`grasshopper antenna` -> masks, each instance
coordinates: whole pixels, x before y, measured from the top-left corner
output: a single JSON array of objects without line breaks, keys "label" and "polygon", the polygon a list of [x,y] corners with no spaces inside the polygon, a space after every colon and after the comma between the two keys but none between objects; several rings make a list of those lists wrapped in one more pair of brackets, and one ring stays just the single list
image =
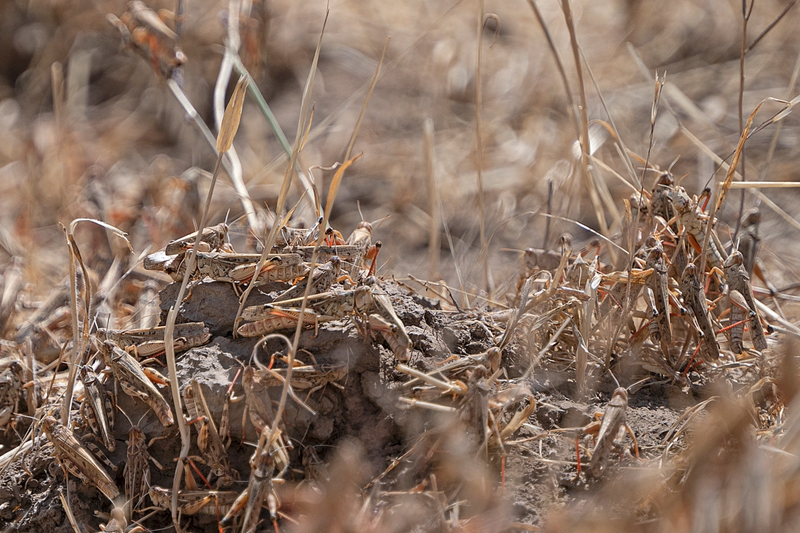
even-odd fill
[{"label": "grasshopper antenna", "polygon": [[675,164],[679,161],[681,156],[680,157],[680,153],[670,164],[667,170],[670,174]]},{"label": "grasshopper antenna", "polygon": [[616,388],[621,388],[621,386],[619,382],[611,369],[610,370],[610,367],[608,371],[611,376],[615,382],[616,386]]}]

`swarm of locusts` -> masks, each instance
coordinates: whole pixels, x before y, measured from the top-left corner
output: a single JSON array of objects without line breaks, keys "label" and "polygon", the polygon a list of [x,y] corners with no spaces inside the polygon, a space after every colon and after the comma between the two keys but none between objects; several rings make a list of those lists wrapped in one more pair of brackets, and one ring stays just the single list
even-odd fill
[{"label": "swarm of locusts", "polygon": [[[108,464],[100,445],[112,453],[117,445],[114,434],[119,389],[153,414],[165,428],[175,425],[175,416],[182,416],[197,429],[196,446],[202,455],[188,457],[192,469],[200,474],[198,464],[209,468],[200,477],[215,490],[200,491],[188,469],[187,488],[179,493],[180,511],[185,517],[198,513],[219,514],[220,524],[235,524],[244,531],[254,530],[263,501],[277,527],[277,500],[272,490],[273,478],[280,479],[289,471],[291,443],[280,433],[251,462],[255,476],[242,494],[225,490],[240,476],[230,468],[227,449],[232,442],[226,408],[218,427],[198,382],[194,380],[182,390],[185,413],[176,413],[162,388],[170,382],[153,368],[165,351],[165,327],[150,323],[142,328],[117,330],[100,327],[92,330],[77,374],[75,404],[66,407],[69,420],[58,420],[58,394],[41,389],[41,375],[58,368],[58,361],[39,370],[39,377],[26,384],[25,370],[31,363],[20,358],[4,363],[0,379],[0,423],[4,432],[13,432],[21,417],[20,406],[23,399],[39,420],[35,448],[48,441],[52,446],[51,454],[66,472],[97,488],[125,512],[121,516],[128,521],[135,519],[147,500],[158,509],[170,510],[171,490],[150,484],[150,464],[157,464],[148,451],[147,436],[132,422],[123,472],[124,488],[118,487],[109,469],[119,470],[118,465]],[[304,293],[308,289],[304,323],[313,328],[332,320],[355,320],[370,339],[383,339],[399,361],[408,361],[412,347],[407,332],[374,270],[381,242],[372,243],[372,223],[362,222],[347,240],[329,227],[323,246],[317,248],[318,265],[309,263],[320,231],[319,224],[307,229],[280,228],[280,237],[260,270],[256,271],[261,254],[237,254],[228,241],[228,225],[224,223],[202,230],[192,283],[224,283],[239,297],[245,285],[281,287],[269,304],[245,307],[235,334],[242,337],[260,337],[296,329]],[[283,386],[285,369],[266,367],[256,361],[256,366],[247,366],[242,375],[249,419],[259,434],[268,434],[275,417],[267,388]],[[170,242],[163,250],[143,258],[144,272],[160,271],[182,282],[197,233]],[[347,366],[305,365],[293,367],[292,389],[312,392],[346,378]],[[210,342],[211,334],[201,321],[175,324],[172,349],[180,353]],[[9,349],[24,346],[49,324],[35,312],[17,328],[17,342],[8,342]],[[23,284],[15,282],[13,267],[6,270],[6,292],[14,290],[5,309],[11,309]],[[142,300],[142,308],[132,316],[142,316],[152,301]],[[64,385],[64,373],[55,375],[60,390]],[[140,295],[153,297],[147,282]],[[227,400],[232,398],[233,382]],[[133,413],[123,415],[133,420]]]},{"label": "swarm of locusts", "polygon": [[[310,263],[322,227],[319,223],[307,229],[281,227],[277,241],[257,271],[262,254],[235,253],[229,242],[225,222],[202,230],[190,286],[211,282],[225,284],[238,297],[248,285],[276,287],[269,303],[244,307],[234,335],[259,338],[296,329],[301,310],[305,327],[318,329],[324,322],[350,320],[372,342],[384,341],[394,354],[397,374],[407,379],[396,391],[399,408],[453,414],[438,438],[457,427],[466,437],[470,453],[487,460],[515,444],[512,438],[529,420],[537,406],[530,376],[546,358],[575,360],[563,372],[572,374],[578,392],[594,369],[601,373],[607,352],[611,369],[626,359],[641,367],[629,376],[660,377],[690,387],[702,371],[759,358],[767,346],[768,326],[749,280],[761,272],[757,255],[759,212],[747,212],[731,252],[719,239],[706,208],[707,193],[693,198],[666,173],[659,175],[653,189],[628,201],[628,236],[635,247],[629,270],[613,271],[599,260],[597,241],[575,253],[569,235],[562,236],[560,251],[527,250],[507,309],[474,311],[495,335],[492,347],[479,354],[454,354],[427,373],[413,363],[420,357],[375,270],[380,242],[372,243],[372,224],[363,221],[347,239],[328,227],[316,254],[317,264]],[[232,439],[227,412],[235,382],[229,388],[222,419],[217,424],[197,380],[183,385],[184,413],[176,413],[163,388],[169,381],[151,367],[165,351],[164,327],[152,322],[136,329],[95,328],[88,339],[68,420],[58,419],[58,395],[44,387],[47,374],[58,391],[64,386],[64,373],[54,373],[58,361],[42,368],[23,355],[5,362],[0,377],[0,424],[9,433],[26,417],[21,411],[23,399],[35,419],[33,444],[24,449],[26,454],[45,446],[65,472],[95,487],[115,504],[107,530],[120,521],[131,523],[146,513],[170,510],[172,489],[150,484],[150,467],[156,463],[148,451],[147,436],[132,423],[124,465],[106,464],[101,447],[115,451],[114,424],[120,413],[115,404],[120,390],[169,428],[180,415],[194,427],[199,454],[187,457],[187,486],[177,495],[180,515],[210,514],[220,525],[253,532],[263,509],[277,530],[284,514],[275,487],[292,468],[291,441],[281,430],[259,446],[249,463],[252,469],[246,489],[237,491],[232,483],[242,475],[231,468],[228,452]],[[635,436],[626,423],[627,389],[617,388],[599,421],[584,427],[552,429],[542,434],[573,436],[577,450],[577,483],[583,471],[580,463],[588,457],[587,479],[599,479],[624,448],[624,433],[630,434],[638,458]],[[264,440],[274,420],[274,407],[266,390],[283,386],[285,369],[267,367],[256,361],[241,372],[250,422]],[[176,282],[183,281],[196,233],[174,241],[143,259],[144,270],[165,273]],[[306,365],[293,368],[292,389],[313,391],[345,379],[347,367]],[[176,324],[172,349],[181,352],[208,343],[212,335],[202,322]],[[17,326],[15,347],[34,346],[39,332],[59,330],[37,310]],[[511,346],[528,347],[528,373],[509,378],[505,359]],[[6,268],[4,300],[7,320],[22,284],[15,277],[17,262]],[[416,450],[433,446],[430,438],[419,441],[378,478],[387,477]],[[143,284],[140,296],[153,298],[153,282]],[[208,489],[201,490],[190,471],[200,473]],[[593,434],[593,445],[581,452],[582,438]],[[51,315],[70,314],[43,302]],[[307,472],[320,461],[302,457]],[[65,305],[62,289],[56,288],[52,297]],[[37,376],[30,380],[30,366],[37,367]]]},{"label": "swarm of locusts", "polygon": [[[336,322],[354,328],[367,345],[382,347],[391,368],[383,370],[386,418],[423,413],[444,417],[403,443],[406,452],[393,457],[382,473],[361,487],[351,518],[337,517],[355,531],[375,529],[408,502],[431,508],[443,531],[462,527],[460,512],[470,494],[492,495],[485,485],[505,486],[505,461],[510,451],[536,440],[565,438],[577,449],[569,468],[570,486],[598,482],[620,461],[644,461],[626,415],[628,400],[644,383],[658,381],[700,391],[706,376],[733,371],[756,378],[774,329],[768,322],[782,319],[756,298],[751,278],[761,277],[766,295],[775,294],[758,260],[760,212],[746,212],[732,239],[722,239],[715,219],[722,197],[713,206],[709,189],[692,196],[669,173],[657,170],[653,185],[624,201],[626,214],[618,239],[602,238],[577,251],[568,233],[560,238],[560,250],[524,250],[518,274],[500,294],[475,294],[472,308],[462,309],[446,286],[412,280],[440,299],[428,312],[437,319],[462,323],[481,331],[483,351],[450,346],[434,360],[423,335],[412,335],[398,312],[401,286],[410,300],[415,288],[382,278],[376,265],[382,242],[373,240],[374,223],[362,221],[346,239],[321,216],[309,227],[295,227],[274,218],[269,246],[260,253],[237,253],[230,243],[228,224],[222,222],[169,242],[163,249],[145,256],[135,267],[136,310],[111,306],[117,274],[111,272],[101,281],[82,264],[41,303],[23,306],[22,260],[13,259],[3,271],[0,330],[5,336],[0,357],[0,431],[13,448],[0,457],[0,474],[15,463],[28,475],[32,457],[50,457],[58,466],[49,474],[77,477],[109,501],[101,513],[104,531],[131,531],[155,513],[165,519],[170,511],[177,530],[192,515],[208,515],[219,530],[251,532],[295,523],[304,509],[325,500],[320,484],[336,486],[311,446],[301,454],[293,446],[305,436],[290,434],[268,389],[285,390],[293,402],[319,417],[294,391],[304,391],[308,397],[326,386],[341,387],[350,370],[346,361],[333,365],[303,364],[276,352],[267,366],[255,358],[245,362],[228,388],[221,417],[216,417],[197,378],[180,384],[180,395],[169,396],[170,378],[155,370],[165,352],[186,352],[212,341],[207,321],[161,324],[158,309],[159,290],[170,281],[192,290],[207,282],[227,287],[243,307],[230,310],[235,339],[287,338],[295,331],[318,330]],[[538,407],[537,370],[556,370],[576,398],[586,401],[601,379],[619,376],[628,388],[616,384],[596,422],[570,427],[540,427],[535,416]],[[110,15],[126,46],[147,57],[157,75],[167,78],[187,60],[164,17],[135,0],[121,18]],[[173,458],[184,474],[182,486],[162,487],[151,482],[151,468],[168,469],[150,454],[148,436],[135,420],[150,415],[172,436],[188,423],[193,454]],[[244,389],[246,420],[258,436],[256,446],[232,435],[229,411],[237,386]],[[450,461],[462,475],[467,462],[490,464],[496,477],[471,485],[445,467]],[[131,421],[123,464],[112,464],[105,455],[117,449],[114,427],[121,414]],[[300,474],[312,488],[292,505],[282,505],[279,487]],[[234,441],[247,449],[249,471],[236,472],[229,452]],[[247,295],[259,288],[269,302],[247,306]],[[117,406],[121,393],[131,398],[138,412],[125,412]],[[125,329],[108,327],[102,315],[117,314]],[[78,256],[71,234],[66,233],[72,254]],[[456,435],[458,455],[446,443]],[[772,423],[776,426],[783,412],[774,411]]]}]

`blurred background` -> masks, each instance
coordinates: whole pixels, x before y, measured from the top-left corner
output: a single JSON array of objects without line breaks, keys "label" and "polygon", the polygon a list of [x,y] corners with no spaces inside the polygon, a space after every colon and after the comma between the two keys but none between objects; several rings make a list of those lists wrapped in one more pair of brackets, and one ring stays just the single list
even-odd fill
[{"label": "blurred background", "polygon": [[[364,154],[347,172],[330,221],[346,237],[361,220],[385,219],[372,236],[384,244],[379,263],[382,274],[438,279],[472,292],[486,288],[481,267],[478,165],[482,167],[485,230],[492,286],[499,291],[518,261],[518,249],[555,247],[561,232],[571,232],[578,248],[594,236],[571,220],[614,238],[637,177],[625,167],[617,144],[599,121],[615,125],[625,146],[643,158],[657,166],[669,168],[690,193],[698,194],[718,169],[708,151],[726,159],[733,151],[740,132],[739,105],[743,15],[741,3],[733,0],[573,2],[571,11],[585,65],[583,78],[594,160],[592,180],[600,194],[599,208],[592,202],[575,153],[580,86],[564,13],[558,1],[535,3],[563,64],[571,95],[567,92],[542,27],[529,2],[484,2],[480,81],[476,77],[480,8],[476,2],[410,2],[332,1],[312,93],[313,123],[299,161],[324,196],[334,171],[319,169],[342,161],[387,37],[392,37],[353,150]],[[219,80],[231,6],[251,13],[239,23],[239,53],[290,142],[295,138],[303,91],[326,12],[324,1],[186,2],[179,42],[141,41],[135,31],[129,46],[106,15],[122,16],[130,7],[123,1],[2,0],[0,10],[0,261],[16,254],[27,258],[28,279],[40,279],[44,291],[65,273],[67,250],[57,223],[90,216],[117,226],[131,234],[136,256],[192,231],[198,221],[216,156],[164,80],[165,67],[178,46],[187,59],[177,76],[185,95],[215,135],[214,89],[223,103],[237,78]],[[800,49],[797,9],[791,9],[746,55],[742,99],[744,118],[764,99],[792,99]],[[275,203],[288,160],[261,109],[249,98],[235,146],[243,180],[262,226]],[[791,114],[782,121],[779,136],[772,125],[748,141],[746,155],[747,179],[796,180],[799,118]],[[248,223],[239,194],[224,174],[214,196],[210,222],[233,221],[234,245],[246,252]],[[749,16],[746,42],[750,45],[792,2],[767,0],[756,3]],[[87,262],[100,266],[118,252],[104,231],[88,225],[78,230],[78,243],[90,242]],[[764,207],[765,261],[781,242],[793,242],[797,230]],[[300,203],[292,224],[312,225],[316,216],[295,175],[288,204]],[[739,192],[730,195],[721,214],[722,227],[736,224]],[[667,80],[650,137],[655,72]],[[774,189],[765,193],[791,214],[794,193]],[[482,158],[477,153],[476,91],[480,85]],[[781,109],[781,104],[767,100],[755,124]],[[548,242],[544,240],[549,187],[552,191],[552,220]],[[149,8],[176,10],[174,2],[149,2]],[[440,247],[431,253],[428,242],[436,233]],[[781,249],[783,257],[798,255],[794,246]],[[647,172],[644,187],[650,190],[654,173]],[[643,163],[634,161],[636,176],[642,176]],[[755,206],[755,196],[747,195],[744,207]],[[150,43],[163,55],[144,53]]]}]

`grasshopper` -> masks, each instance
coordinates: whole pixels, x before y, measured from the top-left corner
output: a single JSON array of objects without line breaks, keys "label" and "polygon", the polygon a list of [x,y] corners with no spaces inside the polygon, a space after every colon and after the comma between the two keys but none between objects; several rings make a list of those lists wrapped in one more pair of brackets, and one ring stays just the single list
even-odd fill
[{"label": "grasshopper", "polygon": [[[308,397],[314,392],[321,389],[329,383],[343,390],[343,387],[336,382],[343,379],[347,376],[348,369],[346,365],[306,365],[292,368],[292,377],[291,384],[294,389],[299,390],[309,390]],[[259,380],[265,387],[282,385],[284,381],[284,375],[287,369],[272,369],[264,368],[256,373],[259,377]]]},{"label": "grasshopper", "polygon": [[112,394],[104,389],[103,384],[95,373],[85,367],[81,367],[80,375],[84,388],[84,399],[81,405],[80,414],[93,434],[99,438],[108,451],[113,452],[117,446],[114,436],[114,430],[116,410]]},{"label": "grasshopper", "polygon": [[647,280],[647,287],[653,292],[654,306],[654,314],[653,321],[656,327],[651,329],[651,336],[655,342],[660,342],[663,354],[668,358],[671,339],[671,327],[669,311],[669,298],[667,272],[667,268],[662,245],[657,239],[650,237],[647,243],[650,247],[646,264],[646,268],[654,270]]},{"label": "grasshopper", "polygon": [[[104,533],[126,533],[128,524],[124,509],[119,507],[114,507],[110,513],[107,524],[100,524],[100,530]],[[97,511],[95,511],[96,515]]]},{"label": "grasshopper", "polygon": [[412,344],[404,325],[395,312],[389,296],[376,287],[371,292],[375,308],[382,319],[389,323],[391,328],[388,336],[385,330],[380,331],[390,345],[397,359],[403,361],[408,360],[410,351]]},{"label": "grasshopper", "polygon": [[42,419],[43,428],[50,442],[54,445],[56,458],[61,464],[62,468],[72,473],[85,482],[96,485],[109,499],[114,500],[120,493],[114,482],[99,462],[76,438],[70,429],[60,423],[53,416],[47,416]]},{"label": "grasshopper", "polygon": [[310,228],[295,228],[287,226],[282,226],[275,245],[276,247],[307,246],[312,246],[317,240],[319,236],[319,227],[323,220],[321,216],[317,221],[315,225]]},{"label": "grasshopper", "polygon": [[677,214],[673,203],[673,199],[677,193],[674,184],[674,176],[668,171],[660,174],[655,181],[650,201],[650,207],[649,214],[652,216],[658,216],[662,217],[664,221],[671,221]]},{"label": "grasshopper", "polygon": [[373,224],[370,222],[362,220],[357,226],[355,230],[350,234],[346,240],[346,245],[353,245],[362,247],[365,250],[370,246],[372,237],[373,228]]},{"label": "grasshopper", "polygon": [[149,446],[144,433],[137,425],[132,425],[130,429],[127,444],[127,459],[124,471],[126,507],[141,499],[148,490],[150,483],[150,467],[149,462],[153,462],[161,471],[165,468],[151,456],[148,450]]},{"label": "grasshopper", "polygon": [[[744,266],[742,253],[737,251],[727,258],[723,266],[730,296],[737,292],[742,296],[751,316],[749,329],[754,349],[761,351],[767,348],[767,342],[763,329],[750,282],[750,278]],[[742,337],[743,323],[731,328],[732,348],[735,353],[742,353]],[[734,297],[729,297],[732,301],[731,310],[731,323],[735,324],[744,320],[745,311],[741,305],[735,305]]]},{"label": "grasshopper", "polygon": [[[328,261],[332,256],[337,256],[342,260],[351,263],[355,263],[364,251],[360,245],[336,245],[332,246],[324,245],[318,248],[317,256],[319,261]],[[310,261],[313,255],[315,246],[289,246],[282,249],[282,253],[295,253],[300,255],[304,261]]]},{"label": "grasshopper", "polygon": [[0,375],[0,427],[6,430],[13,419],[14,415],[18,412],[23,380],[23,367],[21,363],[17,361],[13,361]]},{"label": "grasshopper", "polygon": [[[267,391],[268,384],[263,382],[264,372],[258,372],[252,367],[247,367],[244,371],[242,380],[245,391],[245,408],[243,414],[242,427],[245,428],[245,420],[248,415],[259,436],[266,427],[268,432],[274,418],[271,401]],[[282,473],[289,469],[290,459],[286,450],[291,449],[291,444],[281,436],[272,443],[271,452],[277,468]]]},{"label": "grasshopper", "polygon": [[[638,445],[633,432],[626,423],[626,411],[628,403],[628,395],[626,389],[620,387],[615,390],[602,415],[602,420],[593,422],[580,431],[584,434],[595,434],[595,443],[590,461],[590,474],[596,479],[600,477],[605,470],[612,451],[620,446],[619,441],[624,429],[632,438],[634,443],[636,455],[638,459]],[[578,454],[578,469],[577,476],[580,476],[580,454]],[[576,436],[576,446],[579,437]]]},{"label": "grasshopper", "polygon": [[[227,240],[228,232],[228,225],[224,222],[214,226],[204,228],[201,235],[199,252],[212,252],[223,248]],[[192,250],[197,236],[197,232],[169,242],[164,250],[167,255],[175,255]]]},{"label": "grasshopper", "polygon": [[188,387],[184,390],[183,395],[190,423],[199,423],[197,445],[204,457],[196,457],[192,458],[210,467],[212,473],[219,479],[218,485],[229,485],[233,482],[234,472],[230,467],[226,448],[221,439],[215,423],[206,403],[200,384],[197,380],[192,379]]},{"label": "grasshopper", "polygon": [[379,315],[375,314],[371,314],[368,318],[368,323],[371,329],[379,331],[399,361],[407,361],[409,357],[409,351],[412,345],[410,339],[404,329],[401,331],[396,324],[389,323]]},{"label": "grasshopper", "polygon": [[4,283],[2,293],[0,293],[0,334],[4,331],[9,319],[14,311],[16,302],[20,292],[24,286],[23,271],[24,261],[18,257],[13,257],[11,262],[4,272]]},{"label": "grasshopper", "polygon": [[162,424],[167,427],[174,423],[173,415],[169,405],[159,391],[143,371],[141,364],[126,352],[118,347],[112,342],[107,340],[103,344],[103,355],[107,365],[111,368],[112,373],[126,394],[133,398],[138,398],[148,404],[154,411]]},{"label": "grasshopper", "polygon": [[750,276],[755,275],[759,278],[773,295],[777,292],[776,288],[766,278],[763,265],[758,258],[758,252],[760,248],[761,239],[757,232],[761,221],[761,213],[757,208],[745,213],[742,219],[740,233],[737,245],[737,249],[743,254],[743,262],[745,269]]},{"label": "grasshopper", "polygon": [[[700,208],[696,199],[690,198],[682,187],[673,188],[672,202],[677,211],[677,217],[685,229],[689,242],[699,254],[702,250],[702,246],[706,239],[706,225],[713,226],[713,221],[708,225],[708,215],[704,214]],[[724,249],[715,232],[711,231],[708,242],[707,260],[712,267],[721,268],[725,258]]]},{"label": "grasshopper", "polygon": [[[134,351],[139,357],[150,357],[163,353],[165,349],[164,335],[165,331],[165,326],[157,326],[148,329],[116,330],[98,329],[98,336],[112,341],[119,347],[128,351]],[[208,343],[211,337],[209,329],[201,322],[178,324],[174,325],[174,348],[176,352],[184,351]]]},{"label": "grasshopper", "polygon": [[143,2],[136,0],[128,3],[128,11],[119,18],[110,14],[106,18],[120,31],[127,46],[133,47],[151,60],[152,67],[155,73],[166,78],[170,77],[173,70],[186,62],[186,56],[177,45],[179,38],[163,21],[160,14],[147,7]]},{"label": "grasshopper", "polygon": [[716,335],[713,328],[707,304],[703,286],[697,274],[697,267],[690,263],[685,267],[682,277],[681,291],[685,305],[691,312],[695,320],[700,333],[705,352],[707,356],[714,360],[720,359],[719,349],[716,339]]},{"label": "grasshopper", "polygon": [[[178,502],[180,514],[189,516],[199,514],[204,515],[217,516],[228,512],[239,494],[234,491],[199,491],[181,490],[178,494]],[[172,490],[156,486],[150,486],[148,494],[154,506],[167,510],[171,509]]]},{"label": "grasshopper", "polygon": [[[323,293],[313,295],[308,298],[309,308],[303,314],[303,319],[306,324],[310,325],[325,321],[341,319],[354,312],[365,313],[376,306],[372,297],[372,289],[362,286],[354,289],[343,290],[336,289]],[[243,319],[256,321],[241,325],[237,331],[242,337],[257,337],[283,329],[295,327],[300,313],[300,309],[276,309],[273,304],[248,306],[241,315]],[[300,302],[302,298],[280,301],[280,305],[294,304]]]},{"label": "grasshopper", "polygon": [[[304,312],[304,322],[310,325],[325,321],[340,319],[354,312],[366,312],[374,307],[374,301],[372,297],[372,290],[368,287],[363,286],[348,290],[335,289],[328,292],[309,296],[308,301],[310,308]],[[294,309],[276,309],[273,304],[246,307],[241,316],[246,320],[255,320],[239,327],[238,333],[245,337],[252,337],[261,336],[282,329],[287,329],[296,326],[300,310]],[[292,304],[302,301],[302,297],[280,302],[280,305]]]},{"label": "grasshopper", "polygon": [[758,227],[761,221],[761,214],[758,209],[754,209],[745,214],[742,219],[737,250],[742,254],[744,266],[749,275],[752,275],[755,269],[757,260],[757,256],[761,243],[761,239],[758,233]]},{"label": "grasshopper", "polygon": [[[255,268],[260,258],[260,254],[248,254],[207,252],[198,252],[197,268],[194,277],[198,279],[209,278],[218,281],[236,283],[249,281],[254,278]],[[301,257],[296,254],[278,254],[270,257],[258,276],[258,281],[262,283],[276,281],[290,281],[306,274],[309,269],[302,261]],[[186,267],[185,259],[175,268],[170,267],[167,273],[176,281],[182,281]]]},{"label": "grasshopper", "polygon": [[329,290],[331,286],[336,282],[340,272],[340,260],[338,256],[332,256],[328,262],[322,265],[318,266],[302,280],[297,282],[294,286],[280,294],[272,303],[276,303],[302,296],[305,292],[307,284],[311,284],[310,295],[321,293]]},{"label": "grasshopper", "polygon": [[270,451],[272,443],[266,443],[267,432],[263,432],[259,440],[259,445],[250,460],[251,471],[248,486],[237,498],[222,521],[223,527],[231,522],[235,516],[244,509],[244,517],[241,532],[246,533],[254,533],[259,522],[259,516],[264,500],[267,500],[273,524],[277,531],[277,510],[279,503],[273,487],[272,475],[275,469],[274,462]]}]

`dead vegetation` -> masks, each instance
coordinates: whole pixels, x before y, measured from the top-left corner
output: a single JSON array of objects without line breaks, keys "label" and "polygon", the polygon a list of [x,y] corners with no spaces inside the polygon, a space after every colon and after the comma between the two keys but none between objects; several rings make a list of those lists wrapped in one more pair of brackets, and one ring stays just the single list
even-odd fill
[{"label": "dead vegetation", "polygon": [[178,530],[269,531],[797,530],[798,467],[797,302],[792,232],[799,230],[792,186],[796,180],[796,84],[800,65],[795,2],[678,2],[666,9],[646,3],[483,3],[324,6],[290,2],[156,5],[138,1],[50,7],[19,3],[2,7],[6,56],[0,65],[0,174],[3,178],[0,388],[0,522],[6,531]]}]

